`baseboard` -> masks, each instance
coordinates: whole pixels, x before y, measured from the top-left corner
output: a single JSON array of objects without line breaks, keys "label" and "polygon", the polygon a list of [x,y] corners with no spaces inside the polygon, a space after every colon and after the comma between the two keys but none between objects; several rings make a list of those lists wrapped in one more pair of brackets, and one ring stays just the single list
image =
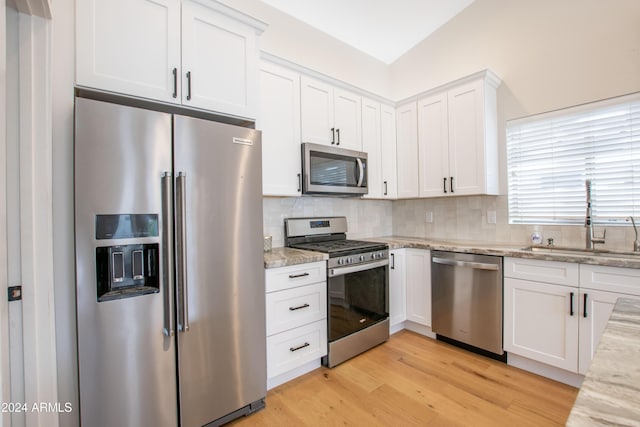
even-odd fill
[{"label": "baseboard", "polygon": [[530,359],[510,353],[508,354],[507,364],[536,374],[575,387],[580,388],[585,376],[568,371],[558,368]]},{"label": "baseboard", "polygon": [[404,321],[404,328],[411,331],[431,338],[436,339],[436,334],[432,332],[431,327],[415,323],[411,321]]},{"label": "baseboard", "polygon": [[281,374],[275,377],[269,378],[267,380],[267,391],[289,381],[305,374],[320,367],[321,367],[321,358],[306,363],[296,368]]}]

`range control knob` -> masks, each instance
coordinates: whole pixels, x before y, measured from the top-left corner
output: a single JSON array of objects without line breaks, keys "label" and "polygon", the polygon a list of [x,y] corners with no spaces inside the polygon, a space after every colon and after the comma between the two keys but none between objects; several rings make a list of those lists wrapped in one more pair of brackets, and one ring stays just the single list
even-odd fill
[{"label": "range control knob", "polygon": [[338,265],[340,265],[344,264],[344,260],[342,259],[338,259],[337,262]]},{"label": "range control knob", "polygon": [[364,255],[360,255],[359,259],[362,263],[363,262],[365,261],[365,257]]},{"label": "range control knob", "polygon": [[353,262],[353,258],[352,257],[348,257],[347,262],[347,263],[351,263]]}]

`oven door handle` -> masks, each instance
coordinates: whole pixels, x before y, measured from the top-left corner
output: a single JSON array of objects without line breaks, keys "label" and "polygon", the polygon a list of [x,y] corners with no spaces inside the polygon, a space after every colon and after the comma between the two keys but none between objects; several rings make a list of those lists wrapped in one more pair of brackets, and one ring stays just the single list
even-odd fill
[{"label": "oven door handle", "polygon": [[389,265],[389,259],[385,259],[383,260],[352,266],[332,268],[329,269],[328,274],[329,277],[334,277],[347,274],[358,272]]}]

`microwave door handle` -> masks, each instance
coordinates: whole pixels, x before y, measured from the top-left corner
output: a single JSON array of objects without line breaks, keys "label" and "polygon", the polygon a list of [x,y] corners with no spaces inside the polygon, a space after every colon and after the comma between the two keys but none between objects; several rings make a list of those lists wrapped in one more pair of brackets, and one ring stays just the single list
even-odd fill
[{"label": "microwave door handle", "polygon": [[364,169],[362,160],[360,158],[356,158],[357,163],[358,165],[359,175],[357,185],[357,187],[361,187],[364,179]]}]

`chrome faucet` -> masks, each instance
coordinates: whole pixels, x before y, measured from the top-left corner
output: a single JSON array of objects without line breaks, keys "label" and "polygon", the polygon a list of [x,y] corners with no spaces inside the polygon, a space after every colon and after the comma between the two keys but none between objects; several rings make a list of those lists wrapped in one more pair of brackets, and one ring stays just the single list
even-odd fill
[{"label": "chrome faucet", "polygon": [[628,222],[630,220],[633,226],[635,233],[635,239],[633,249],[634,252],[640,252],[640,242],[638,238],[638,231],[633,217],[629,216],[627,219]]},{"label": "chrome faucet", "polygon": [[591,196],[591,180],[585,180],[586,190],[586,203],[587,205],[586,210],[585,221],[586,233],[585,237],[586,243],[586,249],[594,249],[594,244],[604,244],[606,235],[606,228],[601,238],[594,236],[594,228],[592,219]]}]

